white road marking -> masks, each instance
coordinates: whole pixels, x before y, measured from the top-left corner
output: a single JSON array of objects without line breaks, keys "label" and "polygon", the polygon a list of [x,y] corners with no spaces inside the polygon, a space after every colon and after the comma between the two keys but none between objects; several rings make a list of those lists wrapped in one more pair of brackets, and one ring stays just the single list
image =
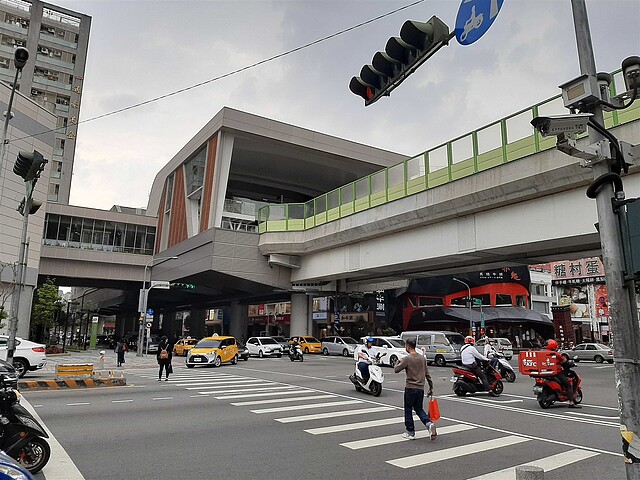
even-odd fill
[{"label": "white road marking", "polygon": [[405,469],[451,459],[463,456],[514,445],[521,443],[528,442],[528,438],[517,436],[509,436],[500,438],[438,450],[431,452],[414,455],[387,461],[386,463]]},{"label": "white road marking", "polygon": [[169,400],[173,399],[172,395],[171,397],[155,397],[151,400]]},{"label": "white road marking", "polygon": [[371,407],[373,408],[368,408],[353,410],[306,415],[280,418],[274,419],[281,423],[289,423],[328,418],[355,415],[393,410],[395,409],[392,407]]},{"label": "white road marking", "polygon": [[124,400],[112,400],[112,403],[127,403],[135,401],[132,399],[126,399]]},{"label": "white road marking", "polygon": [[336,398],[336,395],[322,394],[320,395],[315,395],[299,397],[295,397],[274,399],[266,399],[259,400],[240,402],[232,402],[231,405],[236,406],[245,406],[258,405],[278,403],[298,401],[302,400],[317,399]]},{"label": "white road marking", "polygon": [[38,408],[44,406],[41,404],[37,404],[32,406],[35,408]]},{"label": "white road marking", "polygon": [[231,388],[240,387],[251,387],[270,386],[277,385],[277,382],[265,381],[255,381],[252,383],[238,383],[218,385],[203,385],[195,387],[185,387],[186,390],[222,390]]},{"label": "white road marking", "polygon": [[75,406],[86,405],[90,405],[90,402],[77,402],[75,403],[68,403],[67,406]]},{"label": "white road marking", "polygon": [[[545,473],[567,465],[593,457],[599,455],[598,453],[579,449],[574,449],[562,453],[550,456],[534,461],[522,464],[524,466],[536,466],[544,469]],[[468,480],[516,480],[515,466],[476,477]]]},{"label": "white road marking", "polygon": [[[340,445],[354,450],[403,442],[408,441],[399,433],[397,434],[360,440],[351,442],[341,443]],[[461,424],[456,424],[458,425],[446,426],[437,428],[438,435],[443,435],[447,434],[474,429],[477,427]],[[427,430],[416,431],[416,438],[428,438],[430,435]]]},{"label": "white road marking", "polygon": [[470,397],[470,399],[473,398],[473,401],[480,402],[484,402],[500,404],[517,403],[522,403],[525,401],[523,400],[516,399],[510,400],[497,400],[493,399],[483,398]]},{"label": "white road marking", "polygon": [[229,394],[244,393],[259,392],[264,391],[277,390],[294,389],[298,387],[292,386],[275,386],[271,387],[263,387],[247,389],[229,390],[224,392],[210,391],[209,392],[205,391],[197,392],[204,394],[218,394],[225,393]]},{"label": "white road marking", "polygon": [[[612,407],[599,405],[587,404],[582,403],[581,405],[582,407],[602,409],[609,410],[618,411],[618,407]],[[502,393],[501,396],[517,398],[521,398],[526,400],[537,401],[535,396],[524,396],[512,394],[506,394]],[[454,398],[457,397],[453,394],[442,396],[445,397],[452,397]]]},{"label": "white road marking", "polygon": [[323,403],[307,404],[293,405],[278,407],[254,410],[249,410],[253,413],[259,414],[264,413],[273,413],[291,411],[308,409],[317,408],[325,408],[337,406],[359,404],[364,402],[357,400],[344,400],[342,401]]},{"label": "white road marking", "polygon": [[600,415],[588,414],[580,412],[571,411],[567,411],[566,413],[571,415],[575,415],[587,417],[604,419],[619,420],[620,416],[604,416]]},{"label": "white road marking", "polygon": [[404,423],[404,418],[388,418],[384,419],[361,422],[338,425],[308,429],[303,431],[315,435],[334,433],[359,429],[395,424]]},{"label": "white road marking", "polygon": [[[214,380],[201,380],[203,381],[184,383],[170,382],[174,385],[182,387],[194,386],[203,385],[213,385],[233,383],[247,383],[254,382],[267,381],[268,380],[256,379],[218,379]],[[179,381],[184,382],[184,380]]]},{"label": "white road marking", "polygon": [[[286,391],[262,393],[246,394],[239,394],[219,396],[214,398],[221,400],[244,398],[261,397],[285,395],[307,393],[317,393],[316,391],[304,388],[300,388],[296,390],[290,390]],[[216,394],[212,392],[211,394]]]}]

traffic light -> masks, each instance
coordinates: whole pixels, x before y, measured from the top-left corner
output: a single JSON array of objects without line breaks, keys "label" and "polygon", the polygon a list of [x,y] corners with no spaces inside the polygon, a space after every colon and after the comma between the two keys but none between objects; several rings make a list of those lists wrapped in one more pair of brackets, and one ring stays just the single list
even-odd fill
[{"label": "traffic light", "polygon": [[23,178],[25,182],[28,182],[38,178],[48,162],[40,153],[34,150],[33,152],[26,152],[20,151],[17,157],[13,170],[14,173]]},{"label": "traffic light", "polygon": [[171,288],[178,289],[182,289],[191,290],[196,288],[196,285],[192,284],[182,283],[171,283],[170,286]]},{"label": "traffic light", "polygon": [[[29,213],[31,215],[36,213],[42,205],[42,202],[40,201],[35,200],[31,199]],[[17,208],[17,210],[20,214],[24,216],[25,205],[26,203],[26,199],[24,196],[22,200],[20,203]]]},{"label": "traffic light", "polygon": [[447,45],[451,37],[449,33],[449,27],[437,17],[433,16],[428,22],[406,21],[401,28],[400,37],[391,37],[386,44],[384,52],[377,52],[374,56],[371,64],[363,66],[359,77],[353,77],[350,82],[349,87],[352,92],[365,100],[365,106],[372,104],[383,96],[387,96],[424,62],[443,46]]}]

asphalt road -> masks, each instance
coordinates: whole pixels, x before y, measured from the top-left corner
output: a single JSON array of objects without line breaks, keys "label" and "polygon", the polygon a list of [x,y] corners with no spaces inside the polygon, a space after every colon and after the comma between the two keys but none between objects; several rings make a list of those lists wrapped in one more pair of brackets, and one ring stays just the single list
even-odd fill
[{"label": "asphalt road", "polygon": [[[515,478],[514,466],[539,460],[546,471],[545,480],[574,478],[624,480],[613,366],[582,362],[576,369],[583,379],[584,399],[582,410],[569,410],[564,403],[542,411],[531,392],[533,380],[519,375],[514,384],[505,384],[505,392],[498,399],[485,396],[458,398],[451,393],[451,368],[430,367],[443,418],[438,423],[439,437],[433,442],[425,436],[412,441],[402,439],[403,426],[402,397],[405,376],[385,367],[384,391],[379,398],[356,392],[347,378],[354,368],[352,359],[306,355],[303,364],[286,359],[251,359],[232,367],[186,369],[181,358],[173,360],[175,373],[168,382],[157,383],[156,369],[140,368],[128,371],[128,386],[82,390],[30,392],[25,395],[86,479],[230,478],[237,479],[274,478],[286,479],[391,479],[438,478],[450,480]],[[45,469],[40,478],[54,479]],[[418,436],[427,434],[421,427]]]}]

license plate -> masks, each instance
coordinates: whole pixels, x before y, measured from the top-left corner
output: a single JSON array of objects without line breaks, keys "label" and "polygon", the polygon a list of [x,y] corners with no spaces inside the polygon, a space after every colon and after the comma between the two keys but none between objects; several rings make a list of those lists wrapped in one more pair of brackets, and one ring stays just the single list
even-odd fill
[{"label": "license plate", "polygon": [[200,362],[203,360],[200,358],[193,358],[192,361],[195,362]]}]

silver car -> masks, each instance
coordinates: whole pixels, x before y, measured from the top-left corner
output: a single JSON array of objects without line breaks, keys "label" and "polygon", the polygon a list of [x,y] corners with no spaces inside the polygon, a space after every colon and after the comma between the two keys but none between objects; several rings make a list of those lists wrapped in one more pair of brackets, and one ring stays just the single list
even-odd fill
[{"label": "silver car", "polygon": [[246,345],[249,351],[250,355],[258,356],[259,357],[275,355],[277,357],[282,357],[282,347],[276,340],[271,337],[252,337],[247,340]]},{"label": "silver car", "polygon": [[346,356],[344,357],[352,356],[358,344],[355,339],[351,337],[329,336],[330,337],[325,337],[321,340],[322,346],[322,354],[326,356],[332,354]]},{"label": "silver car", "polygon": [[577,361],[582,360],[592,360],[598,363],[602,363],[605,361],[612,364],[614,360],[613,349],[605,345],[596,343],[583,343],[576,345],[573,349],[559,350],[567,359],[568,357]]}]

